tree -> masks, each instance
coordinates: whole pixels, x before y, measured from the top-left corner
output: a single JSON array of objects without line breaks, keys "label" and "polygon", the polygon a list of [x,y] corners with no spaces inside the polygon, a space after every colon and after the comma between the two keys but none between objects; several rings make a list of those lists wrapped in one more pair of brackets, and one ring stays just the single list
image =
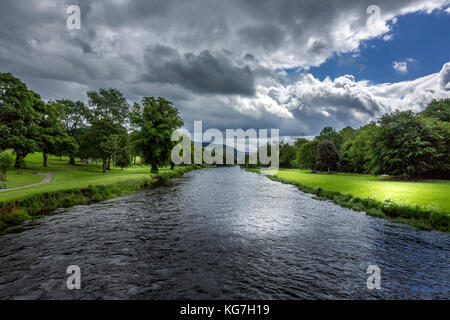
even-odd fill
[{"label": "tree", "polygon": [[354,172],[354,168],[352,163],[352,159],[350,153],[350,151],[354,144],[352,140],[347,140],[349,141],[344,142],[340,149],[338,167],[339,171],[344,172]]},{"label": "tree", "polygon": [[435,157],[434,161],[430,165],[430,170],[425,174],[430,174],[435,177],[439,177],[447,180],[450,176],[450,122],[446,121],[441,121],[437,119],[422,119],[418,118],[428,130],[425,131],[429,133],[429,135],[427,138],[430,143],[435,150]]},{"label": "tree", "polygon": [[339,134],[342,139],[342,143],[344,143],[347,141],[352,140],[357,136],[358,132],[358,130],[356,130],[349,126],[348,126],[344,128],[339,132]]},{"label": "tree", "polygon": [[0,177],[0,181],[6,181],[7,173],[7,171],[11,166],[13,162],[13,159],[8,151],[4,151],[0,153],[0,173],[1,173]]},{"label": "tree", "polygon": [[311,169],[314,173],[315,171],[316,166],[317,150],[318,142],[316,141],[311,141],[302,145],[299,150],[297,154],[297,161],[300,167],[300,168],[307,169]]},{"label": "tree", "polygon": [[108,168],[108,159],[110,159],[113,152],[111,146],[110,136],[114,135],[118,135],[122,136],[126,135],[126,131],[123,127],[113,124],[110,119],[103,119],[99,120],[93,120],[90,127],[85,132],[81,140],[80,152],[82,156],[87,158],[102,159],[102,171],[105,172]]},{"label": "tree", "polygon": [[[75,157],[77,154],[83,133],[87,126],[87,120],[91,118],[89,109],[85,105],[83,102],[64,99],[50,102],[50,104],[53,104],[58,112],[66,133],[73,139],[71,140],[66,140],[64,145],[65,147],[62,151],[69,156],[69,164],[75,165]],[[76,146],[72,143],[76,142]]]},{"label": "tree", "polygon": [[[109,157],[113,159],[114,165],[118,164],[117,163],[117,158],[119,154],[119,151],[126,148],[127,146],[127,135],[123,135],[123,131],[122,134],[112,134],[102,143],[102,147],[109,155]],[[108,164],[108,171],[109,169],[109,162]]]},{"label": "tree", "polygon": [[172,132],[181,127],[184,123],[180,117],[177,109],[173,107],[172,103],[160,97],[156,99],[153,97],[144,97],[141,104],[135,103],[131,115],[131,124],[137,129],[139,133],[136,139],[136,145],[143,155],[145,162],[151,165],[151,173],[159,173],[158,166],[166,163],[170,156],[171,151],[174,144],[171,140]]},{"label": "tree", "polygon": [[58,141],[59,143],[55,151],[54,150],[54,155],[61,157],[64,155],[69,155],[70,159],[68,164],[75,164],[75,160],[72,155],[78,154],[79,150],[79,143],[72,137],[66,134],[64,134],[64,136]]},{"label": "tree", "polygon": [[298,151],[302,145],[310,141],[304,138],[300,138],[296,140],[294,144],[294,145],[297,149]]},{"label": "tree", "polygon": [[141,155],[139,148],[138,149],[139,132],[135,131],[131,132],[130,132],[128,136],[129,146],[130,151],[133,159],[133,164],[136,165],[136,158]]},{"label": "tree", "polygon": [[39,148],[36,138],[38,135],[38,127],[35,122],[37,115],[36,107],[43,103],[39,95],[28,89],[24,83],[9,73],[0,73],[0,149],[13,149],[16,154],[15,168],[19,168],[24,163],[23,160],[27,154],[38,150]]},{"label": "tree", "polygon": [[318,144],[317,151],[317,166],[320,170],[325,169],[329,172],[332,170],[336,169],[339,158],[338,152],[334,143],[328,140],[323,140]]},{"label": "tree", "polygon": [[118,155],[116,165],[120,167],[123,171],[123,168],[128,167],[131,165],[131,162],[129,150],[126,149],[128,148],[123,148],[119,151]]},{"label": "tree", "polygon": [[380,129],[376,139],[375,150],[374,154],[376,161],[383,170],[383,172],[391,175],[406,176],[410,178],[415,177],[420,177],[425,173],[438,167],[439,163],[439,159],[445,157],[442,153],[441,147],[445,142],[445,137],[437,130],[433,130],[433,124],[414,115],[411,111],[401,112],[397,111],[391,114],[384,115],[379,122]]},{"label": "tree", "polygon": [[107,89],[101,88],[98,92],[94,91],[88,91],[87,93],[89,101],[89,105],[93,107],[90,113],[91,120],[97,119],[95,120],[109,119],[114,124],[123,126],[127,120],[129,115],[129,105],[126,99],[121,92],[116,89],[111,88]]},{"label": "tree", "polygon": [[[42,107],[40,115],[37,119],[37,124],[39,128],[39,136],[37,139],[40,149],[43,154],[43,166],[47,168],[47,162],[48,154],[52,154],[56,155],[62,153],[63,150],[71,145],[68,136],[65,132],[59,118],[59,115],[53,103],[45,104],[43,102]],[[44,108],[46,110],[42,110]]]},{"label": "tree", "polygon": [[450,98],[446,98],[446,99],[437,100],[433,100],[426,108],[421,114],[424,117],[431,118],[435,118],[445,122],[449,122],[450,120]]},{"label": "tree", "polygon": [[295,147],[288,144],[283,144],[282,142],[279,147],[280,152],[279,159],[279,163],[280,167],[285,168],[290,168],[294,167],[294,163],[296,160],[296,151],[297,151]]},{"label": "tree", "polygon": [[314,139],[320,142],[326,140],[330,141],[338,148],[340,147],[343,142],[343,140],[342,136],[331,127],[326,127],[324,128],[323,128],[320,134]]}]

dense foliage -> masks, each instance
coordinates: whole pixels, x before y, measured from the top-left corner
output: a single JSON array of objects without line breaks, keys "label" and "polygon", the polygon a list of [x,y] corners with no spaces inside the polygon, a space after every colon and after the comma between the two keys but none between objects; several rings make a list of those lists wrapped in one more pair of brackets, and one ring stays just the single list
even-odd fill
[{"label": "dense foliage", "polygon": [[423,112],[416,114],[411,111],[396,111],[390,114],[384,114],[378,122],[372,122],[356,130],[350,127],[346,127],[339,132],[330,127],[326,127],[312,141],[308,141],[303,138],[297,140],[291,148],[285,146],[280,149],[280,166],[286,168],[295,167],[317,171],[336,171],[354,173],[384,174],[401,177],[414,178],[434,177],[439,178],[448,178],[450,174],[450,128],[449,124],[450,114],[450,99],[432,100]]},{"label": "dense foliage", "polygon": [[13,160],[9,153],[6,151],[2,151],[4,152],[0,152],[0,182],[6,180],[7,172],[8,168],[9,169],[13,162]]},{"label": "dense foliage", "polygon": [[[43,165],[47,166],[48,155],[69,156],[69,164],[75,165],[75,157],[86,162],[101,160],[103,172],[110,170],[111,164],[123,168],[135,164],[138,156],[152,166],[152,172],[158,172],[158,166],[168,164],[173,143],[171,139],[172,132],[184,124],[177,111],[170,102],[162,98],[145,97],[140,104],[135,104],[132,111],[124,95],[116,89],[112,88],[87,92],[88,106],[80,101],[60,100],[44,102],[39,95],[31,90],[19,79],[8,73],[0,73],[0,150],[12,150],[16,156],[15,166],[22,169],[25,165],[24,160],[27,154],[39,151],[43,153]],[[2,156],[6,167],[7,158]],[[129,132],[130,125],[134,131]]]},{"label": "dense foliage", "polygon": [[146,163],[151,165],[151,173],[158,173],[158,167],[168,162],[172,148],[174,144],[171,140],[172,132],[181,127],[184,123],[179,115],[178,110],[173,107],[171,102],[163,98],[145,97],[140,104],[135,103],[131,114],[131,125],[136,128],[138,133],[135,139],[135,145],[141,152]]},{"label": "dense foliage", "polygon": [[[162,98],[144,97],[140,104],[135,103],[131,109],[124,95],[115,88],[87,92],[88,106],[80,101],[61,100],[44,102],[39,95],[31,90],[19,79],[8,73],[0,73],[0,150],[13,150],[16,156],[15,167],[20,168],[25,165],[23,160],[27,154],[39,151],[43,153],[43,162],[46,167],[48,155],[69,156],[69,164],[75,164],[75,156],[85,161],[102,161],[104,173],[110,170],[111,163],[122,168],[136,163],[136,158],[140,157],[143,163],[150,164],[153,172],[158,172],[158,167],[170,163],[170,152],[174,144],[171,140],[172,132],[183,125],[183,121],[171,102]],[[416,114],[410,111],[399,111],[383,115],[379,121],[370,123],[358,129],[347,127],[337,131],[331,127],[326,127],[311,141],[300,137],[294,144],[280,143],[279,163],[282,168],[305,168],[314,171],[384,174],[412,178],[437,177],[447,179],[450,175],[450,125],[450,98],[439,100],[433,100],[424,111]]]}]

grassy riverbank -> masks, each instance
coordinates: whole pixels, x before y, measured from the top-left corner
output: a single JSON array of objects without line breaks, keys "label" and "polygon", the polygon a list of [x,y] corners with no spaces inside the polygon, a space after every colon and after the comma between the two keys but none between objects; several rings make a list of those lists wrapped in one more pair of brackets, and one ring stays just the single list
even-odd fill
[{"label": "grassy riverbank", "polygon": [[43,179],[43,175],[31,175],[34,170],[43,173],[54,171],[52,180],[48,183],[23,189],[12,190],[0,192],[0,232],[4,232],[9,226],[16,225],[26,220],[37,218],[49,213],[58,208],[98,202],[138,191],[143,188],[156,186],[166,179],[180,177],[185,173],[202,167],[196,165],[177,167],[173,170],[166,168],[161,168],[159,174],[150,174],[150,167],[144,166],[135,166],[121,170],[120,168],[113,168],[107,173],[102,172],[100,165],[93,164],[87,165],[79,163],[73,166],[67,164],[67,159],[49,158],[49,168],[43,168],[38,161],[42,159],[38,153],[27,157],[27,169],[19,176],[16,171],[11,171],[8,176],[7,187],[13,187],[35,183]]},{"label": "grassy riverbank", "polygon": [[[310,171],[282,169],[275,173],[267,175],[270,179],[295,185],[304,192],[315,194],[318,198],[332,201],[339,205],[359,211],[363,211],[372,216],[391,219],[412,225],[425,230],[435,230],[450,232],[450,203],[447,198],[450,193],[450,181],[394,181],[387,178],[367,175],[349,174],[314,174]],[[248,171],[260,172],[256,169]]]}]

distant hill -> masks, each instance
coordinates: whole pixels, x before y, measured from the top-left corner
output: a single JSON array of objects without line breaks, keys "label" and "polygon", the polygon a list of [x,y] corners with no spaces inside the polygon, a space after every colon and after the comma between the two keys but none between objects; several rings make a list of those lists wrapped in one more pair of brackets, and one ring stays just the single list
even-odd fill
[{"label": "distant hill", "polygon": [[[238,155],[243,157],[244,159],[246,153],[240,151],[235,148],[232,147],[224,144],[225,145],[222,145],[224,156],[225,157],[229,154],[234,154],[235,163],[237,161],[238,157]],[[211,144],[204,141],[203,143],[194,142],[195,145],[200,146],[201,144],[202,148],[204,148]],[[212,144],[210,145],[213,147],[220,148],[220,145],[214,144]]]}]

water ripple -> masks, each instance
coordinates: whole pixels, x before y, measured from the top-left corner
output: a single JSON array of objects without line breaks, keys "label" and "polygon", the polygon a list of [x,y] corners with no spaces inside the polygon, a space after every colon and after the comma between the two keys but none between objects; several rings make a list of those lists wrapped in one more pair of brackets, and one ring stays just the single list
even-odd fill
[{"label": "water ripple", "polygon": [[[17,232],[0,238],[0,299],[9,299],[283,299],[370,299],[379,298],[402,299],[429,299],[450,297],[449,251],[450,235],[438,232],[424,232],[408,226],[370,217],[335,205],[329,202],[315,200],[291,186],[272,181],[264,177],[234,167],[206,169],[189,173],[167,186],[144,191],[98,204],[59,210],[59,214],[25,224],[17,228]],[[70,265],[79,265],[82,275],[82,289],[70,291],[66,287],[66,268]],[[366,286],[366,267],[376,263],[381,269],[381,290],[369,290]]]}]

